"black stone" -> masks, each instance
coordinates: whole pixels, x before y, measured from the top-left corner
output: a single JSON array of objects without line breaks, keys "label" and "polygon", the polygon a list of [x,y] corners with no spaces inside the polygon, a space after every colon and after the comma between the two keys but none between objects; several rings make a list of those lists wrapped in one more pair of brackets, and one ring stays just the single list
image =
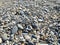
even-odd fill
[{"label": "black stone", "polygon": [[60,6],[54,6],[56,7],[52,7],[59,12],[60,10]]}]

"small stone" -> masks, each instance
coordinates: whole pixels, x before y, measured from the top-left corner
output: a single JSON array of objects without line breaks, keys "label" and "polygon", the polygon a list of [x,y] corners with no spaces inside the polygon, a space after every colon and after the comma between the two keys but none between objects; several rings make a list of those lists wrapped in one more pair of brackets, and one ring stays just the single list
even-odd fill
[{"label": "small stone", "polygon": [[2,39],[5,40],[9,39],[8,38],[6,33],[3,33],[2,35]]},{"label": "small stone", "polygon": [[9,41],[7,39],[6,43],[9,45]]},{"label": "small stone", "polygon": [[2,43],[2,38],[0,38],[0,43]]},{"label": "small stone", "polygon": [[55,32],[51,31],[51,34],[54,35],[54,33]]},{"label": "small stone", "polygon": [[12,31],[13,34],[17,32],[18,28],[17,26],[14,26],[11,31]]},{"label": "small stone", "polygon": [[16,24],[16,21],[12,21],[13,24]]},{"label": "small stone", "polygon": [[31,42],[28,42],[28,45],[35,45]]},{"label": "small stone", "polygon": [[27,30],[31,30],[33,28],[31,26],[27,26],[26,29]]},{"label": "small stone", "polygon": [[10,39],[10,40],[14,39],[14,34],[11,34]]},{"label": "small stone", "polygon": [[32,35],[32,38],[38,39],[37,38],[35,35]]},{"label": "small stone", "polygon": [[37,25],[33,23],[32,26],[32,28],[37,29]]},{"label": "small stone", "polygon": [[54,24],[50,24],[49,27],[52,27],[53,25]]},{"label": "small stone", "polygon": [[24,37],[22,35],[20,38],[20,41],[25,41]]},{"label": "small stone", "polygon": [[60,23],[57,25],[60,26]]},{"label": "small stone", "polygon": [[18,24],[18,27],[21,29],[23,29],[23,26],[20,24]]},{"label": "small stone", "polygon": [[44,20],[42,19],[38,19],[39,22],[42,22]]},{"label": "small stone", "polygon": [[[25,39],[30,40],[31,40],[31,37],[29,35],[25,35]],[[26,38],[27,37],[29,38]]]}]

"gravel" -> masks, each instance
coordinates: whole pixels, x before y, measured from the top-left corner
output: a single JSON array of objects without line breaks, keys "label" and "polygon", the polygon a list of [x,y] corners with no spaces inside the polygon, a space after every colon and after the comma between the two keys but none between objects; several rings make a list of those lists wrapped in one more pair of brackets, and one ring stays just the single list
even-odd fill
[{"label": "gravel", "polygon": [[60,43],[60,0],[0,0],[0,45],[40,45],[41,43],[46,44],[53,45],[54,44],[55,45],[59,45]]}]

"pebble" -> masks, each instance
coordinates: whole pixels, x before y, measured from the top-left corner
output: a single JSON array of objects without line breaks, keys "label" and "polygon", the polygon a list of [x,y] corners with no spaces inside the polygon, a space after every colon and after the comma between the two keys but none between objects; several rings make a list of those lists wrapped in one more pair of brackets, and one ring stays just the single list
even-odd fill
[{"label": "pebble", "polygon": [[0,38],[0,43],[2,43],[2,38]]},{"label": "pebble", "polygon": [[51,31],[51,34],[54,35],[54,33],[55,32]]},{"label": "pebble", "polygon": [[42,19],[38,19],[39,22],[42,22],[44,20]]},{"label": "pebble", "polygon": [[37,29],[37,25],[33,23],[32,26],[32,28],[36,29],[35,28]]},{"label": "pebble", "polygon": [[[36,45],[40,45],[40,43],[47,43],[49,45],[50,42],[51,44],[52,45],[54,44],[57,45],[57,43],[60,43],[60,40],[58,40],[60,37],[60,33],[59,35],[60,31],[60,23],[59,25],[60,21],[59,22],[60,18],[60,14],[59,16],[60,12],[60,7],[59,3],[60,5],[60,0],[10,0],[12,1],[8,0],[3,0],[5,1],[1,0],[0,0],[1,4],[0,5],[0,33],[1,37],[0,35],[0,41],[1,45],[19,45],[17,44],[22,45],[26,45],[23,43],[27,43],[27,45]],[[4,2],[1,2],[2,1]],[[34,43],[35,41],[35,44]]]},{"label": "pebble", "polygon": [[2,39],[5,40],[9,39],[8,38],[7,36],[9,36],[5,33],[2,34]]},{"label": "pebble", "polygon": [[32,35],[32,38],[38,39],[37,38],[35,35]]},{"label": "pebble", "polygon": [[[28,34],[27,36],[26,34],[25,39],[30,40],[31,40],[31,38]],[[26,38],[27,37],[29,38]]]},{"label": "pebble", "polygon": [[16,33],[18,31],[18,27],[17,26],[13,26],[13,28],[11,30],[12,34]]},{"label": "pebble", "polygon": [[17,24],[20,29],[24,29],[22,25],[21,24]]},{"label": "pebble", "polygon": [[31,30],[33,28],[31,26],[27,26],[26,29],[27,30]]},{"label": "pebble", "polygon": [[57,11],[59,12],[60,10],[60,6],[54,6],[53,8]]},{"label": "pebble", "polygon": [[20,38],[20,41],[25,41],[24,37],[22,35]]}]

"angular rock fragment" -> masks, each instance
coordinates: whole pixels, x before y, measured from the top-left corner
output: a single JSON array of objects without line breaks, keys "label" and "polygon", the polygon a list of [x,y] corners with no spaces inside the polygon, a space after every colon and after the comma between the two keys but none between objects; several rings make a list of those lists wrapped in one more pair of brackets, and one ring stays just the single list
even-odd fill
[{"label": "angular rock fragment", "polygon": [[12,34],[14,34],[18,31],[18,27],[17,26],[13,26],[13,28],[11,30]]}]

